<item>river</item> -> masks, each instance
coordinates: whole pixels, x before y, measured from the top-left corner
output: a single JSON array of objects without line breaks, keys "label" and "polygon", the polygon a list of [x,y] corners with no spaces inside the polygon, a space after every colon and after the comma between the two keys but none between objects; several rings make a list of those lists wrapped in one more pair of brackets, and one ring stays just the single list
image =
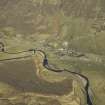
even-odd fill
[{"label": "river", "polygon": [[[83,85],[86,95],[86,99],[87,105],[93,105],[92,99],[91,98],[90,85],[89,79],[85,76],[79,73],[75,72],[65,69],[61,70],[61,69],[52,68],[49,64],[47,56],[45,52],[41,50],[31,49],[29,50],[23,51],[15,53],[10,53],[6,51],[2,51],[5,53],[12,54],[16,54],[26,52],[33,52],[35,54],[36,51],[38,51],[42,53],[43,53],[44,57],[43,62],[43,66],[48,70],[55,72],[59,72],[59,73],[63,72],[67,72],[72,74],[74,76],[78,77],[80,79],[84,86]],[[22,57],[18,58],[20,57],[16,58],[15,58],[0,60],[1,61],[10,60],[15,59],[19,59]],[[24,58],[23,56],[22,58]]]}]

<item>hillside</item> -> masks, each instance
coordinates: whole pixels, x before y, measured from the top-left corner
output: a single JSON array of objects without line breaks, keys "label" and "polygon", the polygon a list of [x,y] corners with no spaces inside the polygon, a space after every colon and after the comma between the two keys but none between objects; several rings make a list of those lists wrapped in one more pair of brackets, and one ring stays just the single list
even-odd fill
[{"label": "hillside", "polygon": [[[104,102],[105,94],[105,80],[105,46],[105,0],[1,0],[0,3],[0,42],[4,42],[6,50],[10,52],[17,52],[33,48],[43,49],[47,54],[49,58],[51,64],[52,64],[56,67],[67,68],[71,70],[72,67],[75,72],[79,72],[83,74],[89,78],[90,83],[93,90],[93,95],[95,99],[93,99],[95,105],[105,105],[105,100]],[[11,55],[0,53],[0,59],[5,58],[17,56],[21,55]],[[23,52],[21,56],[25,54]],[[7,79],[6,82],[8,82]],[[58,104],[59,105],[59,101]]]},{"label": "hillside", "polygon": [[[105,30],[105,26],[104,21],[105,23],[104,14],[104,0],[65,0],[21,0],[2,0],[4,1],[0,1],[0,36],[1,40],[4,40],[8,45],[9,46],[10,44],[8,40],[9,38],[11,41],[11,38],[16,38],[17,40],[21,40],[27,43],[28,41],[32,43],[36,44],[36,42],[39,47],[42,46],[49,46],[53,48],[61,48],[66,46],[63,46],[63,43],[67,42],[68,44],[67,48],[73,49],[79,51],[93,53],[100,54],[104,54],[105,50],[104,46],[104,42],[105,36],[104,37]],[[19,42],[19,43],[23,45],[23,44]]]}]

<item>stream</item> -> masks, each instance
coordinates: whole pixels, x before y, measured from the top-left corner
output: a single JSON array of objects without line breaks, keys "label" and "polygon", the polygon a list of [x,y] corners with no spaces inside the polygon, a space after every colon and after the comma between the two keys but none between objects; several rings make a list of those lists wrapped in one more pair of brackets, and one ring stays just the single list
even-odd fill
[{"label": "stream", "polygon": [[[45,52],[41,50],[31,49],[29,50],[23,51],[15,53],[11,53],[3,50],[4,53],[13,54],[17,54],[25,52],[33,52],[35,54],[36,51],[38,51],[42,53],[43,53],[44,57],[43,62],[43,66],[48,70],[55,72],[60,72],[58,73],[63,72],[67,72],[72,74],[73,75],[78,77],[82,82],[84,86],[84,88],[86,95],[86,99],[87,105],[93,105],[91,97],[90,88],[90,84],[89,79],[85,76],[79,73],[75,72],[65,69],[61,70],[61,69],[52,68],[49,64],[47,56]],[[11,60],[15,59],[19,59],[27,57],[27,56],[23,57],[17,57],[8,59],[4,59],[0,60],[1,61]]]}]

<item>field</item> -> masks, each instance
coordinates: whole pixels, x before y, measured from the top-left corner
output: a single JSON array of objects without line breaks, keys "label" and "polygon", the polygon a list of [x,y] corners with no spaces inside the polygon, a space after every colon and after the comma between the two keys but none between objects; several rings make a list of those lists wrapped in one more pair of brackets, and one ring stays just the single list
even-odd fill
[{"label": "field", "polygon": [[[41,67],[41,63],[39,59],[40,58],[40,54],[36,54],[36,56],[31,57],[23,59],[18,60],[14,60],[6,61],[1,62],[0,67],[0,101],[2,105],[6,105],[5,104],[9,105],[8,103],[15,105],[21,104],[24,105],[35,105],[33,104],[40,105],[38,104],[46,105],[44,104],[53,105],[51,104],[57,105],[61,105],[62,103],[67,105],[78,105],[80,102],[78,95],[76,95],[77,93],[74,93],[74,89],[77,89],[77,87],[73,85],[73,81],[71,77],[66,74],[62,74],[56,73],[46,70],[45,69],[42,65]],[[32,100],[35,99],[36,101]],[[80,93],[78,91],[79,95]],[[74,99],[71,98],[75,97],[74,98]],[[76,82],[75,84],[77,84]],[[66,97],[66,101],[65,99]]]}]

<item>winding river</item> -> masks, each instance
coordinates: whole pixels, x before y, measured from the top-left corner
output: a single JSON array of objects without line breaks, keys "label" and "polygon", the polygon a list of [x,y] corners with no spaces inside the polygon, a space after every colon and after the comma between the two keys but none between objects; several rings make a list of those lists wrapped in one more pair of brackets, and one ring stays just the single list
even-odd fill
[{"label": "winding river", "polygon": [[43,65],[46,69],[56,72],[68,72],[74,75],[75,76],[76,75],[86,81],[86,83],[84,87],[86,93],[87,105],[93,105],[92,101],[91,96],[89,93],[90,83],[87,77],[79,73],[70,71],[66,69],[62,70],[61,69],[57,69],[50,67],[47,56],[45,52],[41,50],[37,50],[43,53],[44,55]]},{"label": "winding river", "polygon": [[[90,84],[89,79],[85,76],[79,73],[75,72],[65,69],[61,70],[61,69],[52,68],[49,64],[47,56],[45,52],[41,50],[31,49],[29,50],[23,51],[15,53],[10,53],[4,50],[3,51],[4,53],[13,54],[17,54],[25,52],[34,52],[34,55],[36,51],[38,51],[42,53],[43,53],[44,56],[43,61],[43,66],[48,70],[55,72],[60,72],[58,73],[62,72],[66,72],[70,73],[75,76],[78,77],[79,77],[79,78],[82,82],[84,84],[84,88],[86,95],[86,99],[87,105],[93,105],[93,104],[90,93],[89,94]],[[23,57],[19,57],[7,59],[4,59],[0,60],[1,61],[11,60],[15,59],[19,59],[24,58],[29,56],[25,56]]]}]

